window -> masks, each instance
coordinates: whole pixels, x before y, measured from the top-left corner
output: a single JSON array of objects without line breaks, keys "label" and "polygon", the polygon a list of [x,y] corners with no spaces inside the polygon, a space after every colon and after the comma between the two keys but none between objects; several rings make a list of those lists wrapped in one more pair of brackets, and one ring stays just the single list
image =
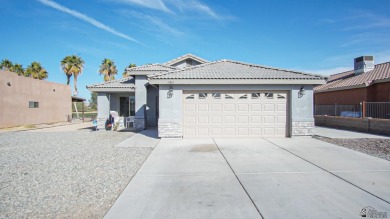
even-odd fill
[{"label": "window", "polygon": [[225,94],[225,99],[234,99],[232,95],[230,94]]},{"label": "window", "polygon": [[265,98],[268,99],[273,99],[274,95],[273,93],[265,93]]},{"label": "window", "polygon": [[207,97],[207,93],[199,93],[199,99],[206,99]]},{"label": "window", "polygon": [[194,97],[195,99],[194,94],[190,94],[192,95],[189,95],[185,98],[188,99],[194,99]]},{"label": "window", "polygon": [[39,108],[39,102],[31,101],[29,101],[29,108]]},{"label": "window", "polygon": [[244,95],[240,95],[239,98],[240,99],[248,99],[248,95],[246,94],[242,94]]},{"label": "window", "polygon": [[212,93],[212,97],[215,99],[221,99],[221,94],[219,93]]},{"label": "window", "polygon": [[252,93],[252,99],[260,99],[260,97],[261,93]]},{"label": "window", "polygon": [[277,94],[277,99],[286,99],[286,94]]}]

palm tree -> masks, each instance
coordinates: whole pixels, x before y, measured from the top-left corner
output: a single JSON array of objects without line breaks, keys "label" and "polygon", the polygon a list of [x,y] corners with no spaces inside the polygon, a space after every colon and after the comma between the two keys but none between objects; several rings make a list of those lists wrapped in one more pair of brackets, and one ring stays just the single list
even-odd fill
[{"label": "palm tree", "polygon": [[0,69],[6,71],[10,71],[13,65],[11,61],[7,59],[3,59],[0,64]]},{"label": "palm tree", "polygon": [[69,85],[71,76],[73,75],[74,77],[74,95],[78,96],[76,95],[78,94],[77,87],[77,77],[82,73],[83,69],[84,62],[81,57],[79,57],[75,55],[69,55],[71,56],[66,56],[61,62],[61,67],[67,77],[67,85]]},{"label": "palm tree", "polygon": [[26,77],[31,77],[35,79],[40,79],[38,80],[46,79],[48,76],[48,72],[43,68],[39,62],[34,61],[27,67],[26,72]]},{"label": "palm tree", "polygon": [[99,71],[100,75],[104,74],[104,81],[110,81],[115,79],[115,75],[116,75],[118,71],[117,72],[116,66],[114,62],[114,61],[104,58],[106,59],[103,59],[101,66],[100,64],[100,69]]},{"label": "palm tree", "polygon": [[127,75],[127,71],[125,71],[129,68],[133,68],[136,67],[136,64],[132,64],[130,63],[124,70],[122,74],[123,77],[126,78],[124,77],[129,77],[129,75]]},{"label": "palm tree", "polygon": [[10,71],[11,71],[18,74],[20,76],[21,76],[25,75],[25,71],[22,65],[20,64],[15,63],[11,68]]}]

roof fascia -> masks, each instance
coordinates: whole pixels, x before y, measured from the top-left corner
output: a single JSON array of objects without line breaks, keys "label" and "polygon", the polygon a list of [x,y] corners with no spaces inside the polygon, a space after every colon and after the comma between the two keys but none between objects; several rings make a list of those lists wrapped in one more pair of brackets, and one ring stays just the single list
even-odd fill
[{"label": "roof fascia", "polygon": [[286,79],[270,79],[266,80],[262,79],[242,79],[234,80],[228,79],[230,80],[222,79],[149,79],[149,83],[152,84],[308,84],[317,85],[324,84],[327,82],[323,79],[319,79],[315,80],[311,79],[304,80],[296,79],[298,80]]},{"label": "roof fascia", "polygon": [[108,92],[106,93],[111,92],[135,92],[135,88],[89,88],[87,87],[88,90],[92,92]]},{"label": "roof fascia", "polygon": [[324,90],[316,91],[313,92],[315,93],[321,93],[335,91],[347,90],[361,88],[367,87],[363,84],[361,84],[359,85],[350,86],[346,87],[332,88]]}]

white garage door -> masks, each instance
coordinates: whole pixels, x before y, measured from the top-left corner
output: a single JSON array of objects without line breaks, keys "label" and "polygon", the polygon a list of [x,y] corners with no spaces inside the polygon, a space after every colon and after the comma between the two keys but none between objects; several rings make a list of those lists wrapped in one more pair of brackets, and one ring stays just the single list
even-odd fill
[{"label": "white garage door", "polygon": [[254,136],[259,137],[286,137],[286,125],[287,93],[282,91],[183,91],[183,137],[250,137]]}]

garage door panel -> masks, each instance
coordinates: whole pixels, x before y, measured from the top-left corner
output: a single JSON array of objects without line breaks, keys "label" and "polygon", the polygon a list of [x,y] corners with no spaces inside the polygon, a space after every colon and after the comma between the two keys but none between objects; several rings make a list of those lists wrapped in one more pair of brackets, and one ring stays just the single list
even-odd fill
[{"label": "garage door panel", "polygon": [[185,112],[195,112],[196,110],[196,104],[195,104],[187,103],[189,104],[185,104],[184,109]]},{"label": "garage door panel", "polygon": [[211,104],[211,111],[214,112],[222,112],[222,103],[217,103],[219,104]]},{"label": "garage door panel", "polygon": [[274,137],[276,136],[285,137],[286,133],[287,92],[257,91],[184,91],[183,100],[183,137],[248,137],[252,136],[265,137]]},{"label": "garage door panel", "polygon": [[223,121],[223,117],[221,116],[210,116],[210,122],[213,124],[222,125]]},{"label": "garage door panel", "polygon": [[242,136],[248,136],[250,135],[249,130],[249,128],[239,127],[241,128],[237,128],[237,135]]},{"label": "garage door panel", "polygon": [[236,121],[240,124],[249,124],[249,116],[237,116],[238,120]]},{"label": "garage door panel", "polygon": [[261,124],[262,122],[262,118],[259,114],[258,116],[251,116],[251,121],[250,122],[254,124]]},{"label": "garage door panel", "polygon": [[231,111],[231,112],[235,111],[235,104],[224,104],[224,111]]},{"label": "garage door panel", "polygon": [[185,128],[183,131],[183,135],[186,136],[196,136],[196,129],[194,128],[187,127],[189,128]]},{"label": "garage door panel", "polygon": [[223,136],[223,128],[221,127],[212,127],[211,130],[211,135],[214,136]]},{"label": "garage door panel", "polygon": [[197,111],[200,112],[208,112],[209,108],[209,104],[205,103],[199,103],[201,104],[197,104]]},{"label": "garage door panel", "polygon": [[281,104],[277,104],[277,111],[280,112],[285,112],[286,110],[286,104],[282,103]]},{"label": "garage door panel", "polygon": [[274,127],[264,127],[263,130],[264,130],[263,135],[266,136],[274,136],[276,134],[275,129]]},{"label": "garage door panel", "polygon": [[251,128],[251,134],[250,132],[251,136],[261,136],[262,134],[262,129],[260,128]]},{"label": "garage door panel", "polygon": [[233,137],[236,136],[236,128],[232,127],[230,128],[224,128],[224,134],[223,132],[224,136],[230,137],[229,136]]},{"label": "garage door panel", "polygon": [[274,112],[275,110],[275,104],[271,103],[267,103],[263,104],[263,111],[268,112]]},{"label": "garage door panel", "polygon": [[236,122],[236,116],[232,115],[228,116],[224,116],[224,123],[227,124],[235,124]]},{"label": "garage door panel", "polygon": [[209,129],[210,128],[204,127],[201,127],[197,128],[197,135],[200,136],[210,136]]},{"label": "garage door panel", "polygon": [[205,125],[209,124],[209,116],[205,115],[201,115],[197,116],[197,124],[200,124]]},{"label": "garage door panel", "polygon": [[245,103],[246,104],[237,104],[237,112],[248,112],[249,110],[249,104]]},{"label": "garage door panel", "polygon": [[184,124],[193,125],[197,124],[196,123],[196,116],[184,116]]},{"label": "garage door panel", "polygon": [[281,128],[277,128],[277,135],[281,136],[285,136],[286,130],[286,128],[284,127],[279,127]]},{"label": "garage door panel", "polygon": [[254,103],[256,104],[251,104],[251,108],[250,108],[252,112],[260,112],[262,107],[262,105],[258,103]]},{"label": "garage door panel", "polygon": [[277,116],[277,123],[280,123],[285,124],[286,122],[286,116],[282,116],[284,115],[280,116]]},{"label": "garage door panel", "polygon": [[276,120],[275,117],[276,116],[264,116],[263,119],[263,123],[266,124],[274,124]]}]

